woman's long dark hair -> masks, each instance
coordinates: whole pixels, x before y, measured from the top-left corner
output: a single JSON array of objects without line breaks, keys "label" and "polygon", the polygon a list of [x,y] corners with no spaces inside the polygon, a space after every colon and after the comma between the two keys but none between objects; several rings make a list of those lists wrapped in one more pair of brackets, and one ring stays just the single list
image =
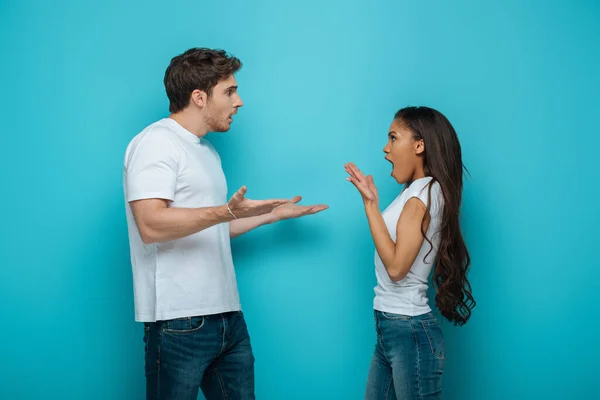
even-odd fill
[{"label": "woman's long dark hair", "polygon": [[[463,180],[463,165],[461,147],[456,132],[446,117],[435,109],[424,107],[407,107],[398,111],[395,117],[401,124],[412,132],[415,140],[423,140],[425,145],[424,158],[425,175],[433,178],[431,182],[437,181],[440,185],[444,200],[443,212],[440,229],[440,243],[435,262],[433,281],[437,288],[435,300],[438,308],[443,316],[456,325],[464,325],[471,316],[471,310],[476,303],[471,293],[471,287],[466,276],[470,265],[470,256],[463,238],[460,227],[459,216],[462,198]],[[431,246],[431,240],[426,237],[424,228],[425,218],[422,225],[422,234]],[[431,199],[431,184],[428,191]],[[430,203],[426,207],[429,215]]]}]

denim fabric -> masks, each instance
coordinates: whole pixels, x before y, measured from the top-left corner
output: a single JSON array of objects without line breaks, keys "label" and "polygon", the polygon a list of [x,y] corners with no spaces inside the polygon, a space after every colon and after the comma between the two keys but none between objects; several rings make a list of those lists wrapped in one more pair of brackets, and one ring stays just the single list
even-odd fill
[{"label": "denim fabric", "polygon": [[431,312],[417,316],[408,316],[375,311],[375,318],[377,334],[377,341],[368,378],[365,399],[370,400],[419,400],[424,399],[428,400],[441,399],[442,384],[442,376],[445,359],[445,345],[443,335],[437,320]]},{"label": "denim fabric", "polygon": [[207,400],[222,399],[235,400],[254,400],[254,358],[246,324],[242,312],[232,312],[206,316],[190,317],[144,324],[146,384],[146,399],[151,400],[196,400],[200,388]]}]

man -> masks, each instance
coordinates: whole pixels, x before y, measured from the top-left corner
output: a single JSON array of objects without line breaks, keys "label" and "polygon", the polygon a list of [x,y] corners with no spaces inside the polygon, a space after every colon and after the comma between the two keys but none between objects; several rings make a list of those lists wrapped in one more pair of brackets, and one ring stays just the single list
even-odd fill
[{"label": "man", "polygon": [[245,197],[246,187],[241,187],[228,201],[226,181],[217,152],[204,137],[208,132],[227,132],[242,103],[234,75],[242,66],[240,60],[221,51],[202,48],[193,48],[173,58],[165,73],[164,82],[169,100],[171,115],[148,126],[132,140],[127,148],[124,163],[124,187],[134,285],[135,321],[144,322],[147,399],[195,399],[200,388],[207,399],[254,399],[254,356],[240,303],[230,246],[230,239],[262,225],[319,212],[326,209],[326,205],[298,206],[299,196],[293,199],[251,200]]}]

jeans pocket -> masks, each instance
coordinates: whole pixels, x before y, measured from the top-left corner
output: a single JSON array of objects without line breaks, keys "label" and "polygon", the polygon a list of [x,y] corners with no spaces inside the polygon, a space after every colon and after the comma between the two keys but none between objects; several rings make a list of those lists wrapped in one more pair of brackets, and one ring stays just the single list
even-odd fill
[{"label": "jeans pocket", "polygon": [[408,321],[410,318],[409,316],[397,314],[386,312],[381,312],[381,314],[385,319],[394,320],[404,320]]},{"label": "jeans pocket", "polygon": [[175,334],[188,334],[196,332],[202,329],[204,325],[205,321],[205,317],[199,316],[201,317],[188,317],[171,320],[165,322],[163,330],[164,333]]},{"label": "jeans pocket", "polygon": [[428,319],[426,320],[422,320],[420,321],[426,336],[433,355],[437,358],[441,360],[445,360],[446,354],[445,342],[442,331],[437,320],[435,319]]}]

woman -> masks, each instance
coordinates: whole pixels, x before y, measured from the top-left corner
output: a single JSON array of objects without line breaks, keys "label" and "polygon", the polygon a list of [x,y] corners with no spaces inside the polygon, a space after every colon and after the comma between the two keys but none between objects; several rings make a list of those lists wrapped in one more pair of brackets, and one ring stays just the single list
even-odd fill
[{"label": "woman", "polygon": [[391,125],[387,143],[383,150],[392,165],[392,177],[405,188],[382,214],[379,210],[377,190],[371,176],[366,176],[352,163],[346,164],[347,178],[360,192],[376,249],[375,258],[377,282],[374,301],[377,341],[367,383],[365,399],[440,399],[445,356],[445,346],[442,331],[428,304],[428,278],[434,265],[433,281],[437,288],[435,300],[441,314],[456,325],[462,325],[466,323],[475,304],[466,274],[470,264],[470,258],[460,230],[459,215],[462,193],[462,163],[461,148],[455,131],[449,121],[438,111],[425,107],[408,107],[397,112]]}]

